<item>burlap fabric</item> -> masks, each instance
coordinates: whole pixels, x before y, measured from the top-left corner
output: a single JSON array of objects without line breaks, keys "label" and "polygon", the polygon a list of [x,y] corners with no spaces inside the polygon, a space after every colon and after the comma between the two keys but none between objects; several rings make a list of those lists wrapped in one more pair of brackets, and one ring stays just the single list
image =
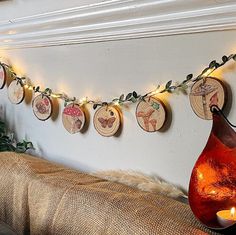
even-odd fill
[{"label": "burlap fabric", "polygon": [[0,153],[0,219],[15,229],[20,234],[32,234],[45,235],[49,234],[62,235],[91,235],[131,235],[135,234],[140,235],[174,235],[193,234],[197,235],[208,234],[217,234],[206,229],[195,220],[188,205],[176,201],[161,195],[143,192],[118,183],[110,182],[57,165],[41,159],[24,154],[6,153]]}]

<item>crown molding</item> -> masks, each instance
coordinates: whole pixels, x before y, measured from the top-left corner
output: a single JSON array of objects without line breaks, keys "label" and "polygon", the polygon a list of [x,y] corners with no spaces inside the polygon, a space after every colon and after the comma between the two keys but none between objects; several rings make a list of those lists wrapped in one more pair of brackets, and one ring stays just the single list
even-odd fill
[{"label": "crown molding", "polygon": [[227,0],[223,1],[217,0],[213,1],[197,0],[109,0],[95,4],[91,4],[73,8],[60,10],[47,13],[12,19],[0,22],[0,49],[15,49],[20,48],[54,46],[107,41],[171,35],[194,33],[221,30],[227,30],[236,29],[236,2],[233,0]]}]

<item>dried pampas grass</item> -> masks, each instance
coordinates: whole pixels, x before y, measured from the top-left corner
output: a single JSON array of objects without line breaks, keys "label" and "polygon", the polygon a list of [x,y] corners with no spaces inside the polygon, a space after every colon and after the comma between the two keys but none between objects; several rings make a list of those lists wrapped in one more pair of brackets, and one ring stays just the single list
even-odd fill
[{"label": "dried pampas grass", "polygon": [[180,189],[173,185],[169,183],[164,181],[158,177],[154,177],[146,175],[136,171],[113,170],[112,170],[108,170],[110,171],[99,171],[92,174],[93,175],[97,177],[111,181],[120,183],[133,187],[137,188],[143,191],[157,193],[157,192],[172,198],[187,198],[187,195]]}]

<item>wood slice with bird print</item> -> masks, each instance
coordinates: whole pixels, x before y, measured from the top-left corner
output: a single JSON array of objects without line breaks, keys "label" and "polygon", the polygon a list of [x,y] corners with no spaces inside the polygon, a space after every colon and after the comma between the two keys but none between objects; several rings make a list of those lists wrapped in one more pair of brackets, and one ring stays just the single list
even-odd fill
[{"label": "wood slice with bird print", "polygon": [[85,115],[82,109],[78,104],[73,104],[73,103],[66,106],[63,111],[62,117],[62,121],[65,128],[69,133],[73,134],[79,132],[83,129],[85,122]]},{"label": "wood slice with bird print", "polygon": [[164,103],[160,100],[156,98],[152,97],[148,97],[139,102],[136,108],[136,118],[139,125],[142,129],[148,132],[155,132],[162,128],[166,120],[166,109]]},{"label": "wood slice with bird print", "polygon": [[33,99],[32,106],[34,115],[40,120],[44,121],[51,117],[52,113],[52,102],[50,98],[46,95],[43,95],[41,94],[37,96]]},{"label": "wood slice with bird print", "polygon": [[93,120],[94,126],[96,130],[99,134],[103,136],[108,137],[115,135],[116,133],[119,129],[121,122],[121,120],[119,112],[116,108],[112,106],[107,105],[99,108],[95,113]]},{"label": "wood slice with bird print", "polygon": [[0,65],[0,89],[3,89],[5,85],[6,81],[6,72],[4,67],[1,63]]},{"label": "wood slice with bird print", "polygon": [[226,89],[222,81],[212,77],[207,77],[194,83],[191,89],[190,96],[189,94],[190,102],[191,106],[196,115],[201,118],[207,120],[211,120],[212,118],[212,111],[211,113],[210,108],[212,105],[216,105],[221,109],[224,107],[226,99]]},{"label": "wood slice with bird print", "polygon": [[13,80],[10,84],[8,88],[8,97],[11,103],[16,104],[18,104],[22,102],[25,96],[25,91],[23,85],[17,80]]}]

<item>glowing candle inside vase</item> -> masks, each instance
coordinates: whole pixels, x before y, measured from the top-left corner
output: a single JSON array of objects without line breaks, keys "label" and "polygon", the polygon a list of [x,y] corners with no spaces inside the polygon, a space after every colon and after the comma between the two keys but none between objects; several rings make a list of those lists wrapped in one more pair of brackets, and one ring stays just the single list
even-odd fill
[{"label": "glowing candle inside vase", "polygon": [[235,207],[234,207],[229,210],[222,210],[217,212],[217,218],[220,225],[224,227],[228,227],[236,223],[236,216]]}]

